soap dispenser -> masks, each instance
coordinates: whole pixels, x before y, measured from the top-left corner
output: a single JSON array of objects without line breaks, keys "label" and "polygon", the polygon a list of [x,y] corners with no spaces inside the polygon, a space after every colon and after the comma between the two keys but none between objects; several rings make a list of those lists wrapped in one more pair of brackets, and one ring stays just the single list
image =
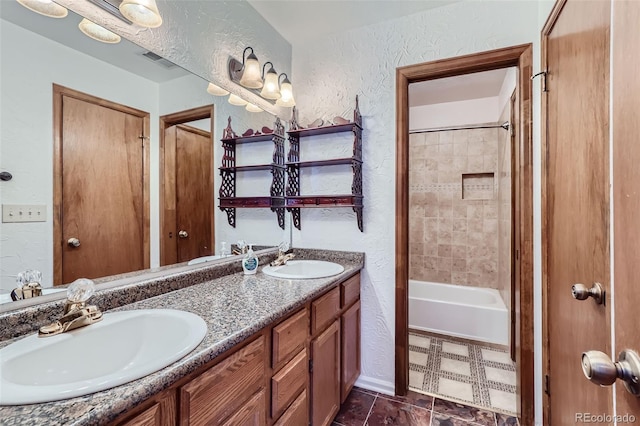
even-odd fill
[{"label": "soap dispenser", "polygon": [[258,258],[254,253],[252,249],[252,245],[250,244],[246,255],[242,261],[242,265],[245,275],[249,275],[256,274],[258,267]]}]

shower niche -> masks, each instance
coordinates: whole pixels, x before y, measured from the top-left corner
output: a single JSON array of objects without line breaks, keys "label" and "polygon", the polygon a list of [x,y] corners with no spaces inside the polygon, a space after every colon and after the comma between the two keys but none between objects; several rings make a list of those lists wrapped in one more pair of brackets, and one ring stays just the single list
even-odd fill
[{"label": "shower niche", "polygon": [[496,191],[495,184],[495,177],[493,172],[488,172],[484,173],[462,173],[462,193],[461,195],[463,200],[494,200]]}]

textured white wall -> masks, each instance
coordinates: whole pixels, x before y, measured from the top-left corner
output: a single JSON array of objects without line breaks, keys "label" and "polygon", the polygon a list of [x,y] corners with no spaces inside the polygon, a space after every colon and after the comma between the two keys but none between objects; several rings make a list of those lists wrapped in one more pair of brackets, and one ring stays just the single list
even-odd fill
[{"label": "textured white wall", "polygon": [[[324,210],[302,211],[302,232],[294,231],[294,246],[321,247],[346,250],[363,250],[367,253],[362,285],[362,369],[361,384],[391,392],[394,384],[395,282],[394,249],[395,159],[395,72],[396,67],[524,43],[538,43],[538,4],[534,1],[505,2],[485,1],[458,3],[445,7],[357,29],[307,43],[294,44],[293,67],[297,85],[297,96],[302,124],[319,116],[332,116],[340,113],[351,105],[356,94],[360,95],[360,108],[364,118],[364,234],[358,231],[353,213],[343,210]],[[322,174],[318,173],[320,183]]]}]

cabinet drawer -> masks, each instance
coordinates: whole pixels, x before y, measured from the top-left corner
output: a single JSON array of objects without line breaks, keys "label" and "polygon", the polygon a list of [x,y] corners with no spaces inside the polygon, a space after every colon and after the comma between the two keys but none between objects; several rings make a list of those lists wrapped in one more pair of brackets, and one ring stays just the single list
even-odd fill
[{"label": "cabinet drawer", "polygon": [[180,424],[185,425],[218,424],[234,412],[246,401],[260,389],[264,382],[265,372],[265,360],[264,339],[262,336],[237,351],[222,361],[180,388]]},{"label": "cabinet drawer", "polygon": [[307,392],[306,388],[296,399],[277,422],[273,426],[277,426],[309,425],[308,415],[309,411],[308,406]]},{"label": "cabinet drawer", "polygon": [[312,334],[314,334],[322,329],[326,325],[330,323],[336,316],[340,309],[340,288],[336,287],[324,295],[312,302],[311,308],[312,322]]},{"label": "cabinet drawer", "polygon": [[341,306],[342,308],[346,307],[350,305],[358,299],[360,295],[360,274],[356,274],[356,275],[350,278],[341,284]]},{"label": "cabinet drawer", "polygon": [[309,365],[306,350],[303,349],[299,354],[282,368],[278,373],[274,375],[271,381],[272,387],[271,403],[272,417],[277,418],[280,414],[299,393],[306,387]]},{"label": "cabinet drawer", "polygon": [[266,424],[265,394],[264,390],[261,390],[243,405],[228,419],[221,426],[261,426]]},{"label": "cabinet drawer", "polygon": [[308,335],[309,325],[308,310],[305,308],[282,322],[272,329],[272,365],[274,369],[289,357],[304,347]]}]

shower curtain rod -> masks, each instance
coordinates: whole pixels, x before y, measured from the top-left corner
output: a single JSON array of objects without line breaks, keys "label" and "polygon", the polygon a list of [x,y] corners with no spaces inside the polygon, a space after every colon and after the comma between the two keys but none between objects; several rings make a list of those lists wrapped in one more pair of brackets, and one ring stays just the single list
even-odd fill
[{"label": "shower curtain rod", "polygon": [[411,134],[424,133],[445,131],[460,130],[483,129],[498,128],[502,128],[505,130],[509,130],[510,124],[508,121],[501,124],[491,125],[483,125],[467,126],[447,127],[427,129],[410,130],[409,133]]}]

